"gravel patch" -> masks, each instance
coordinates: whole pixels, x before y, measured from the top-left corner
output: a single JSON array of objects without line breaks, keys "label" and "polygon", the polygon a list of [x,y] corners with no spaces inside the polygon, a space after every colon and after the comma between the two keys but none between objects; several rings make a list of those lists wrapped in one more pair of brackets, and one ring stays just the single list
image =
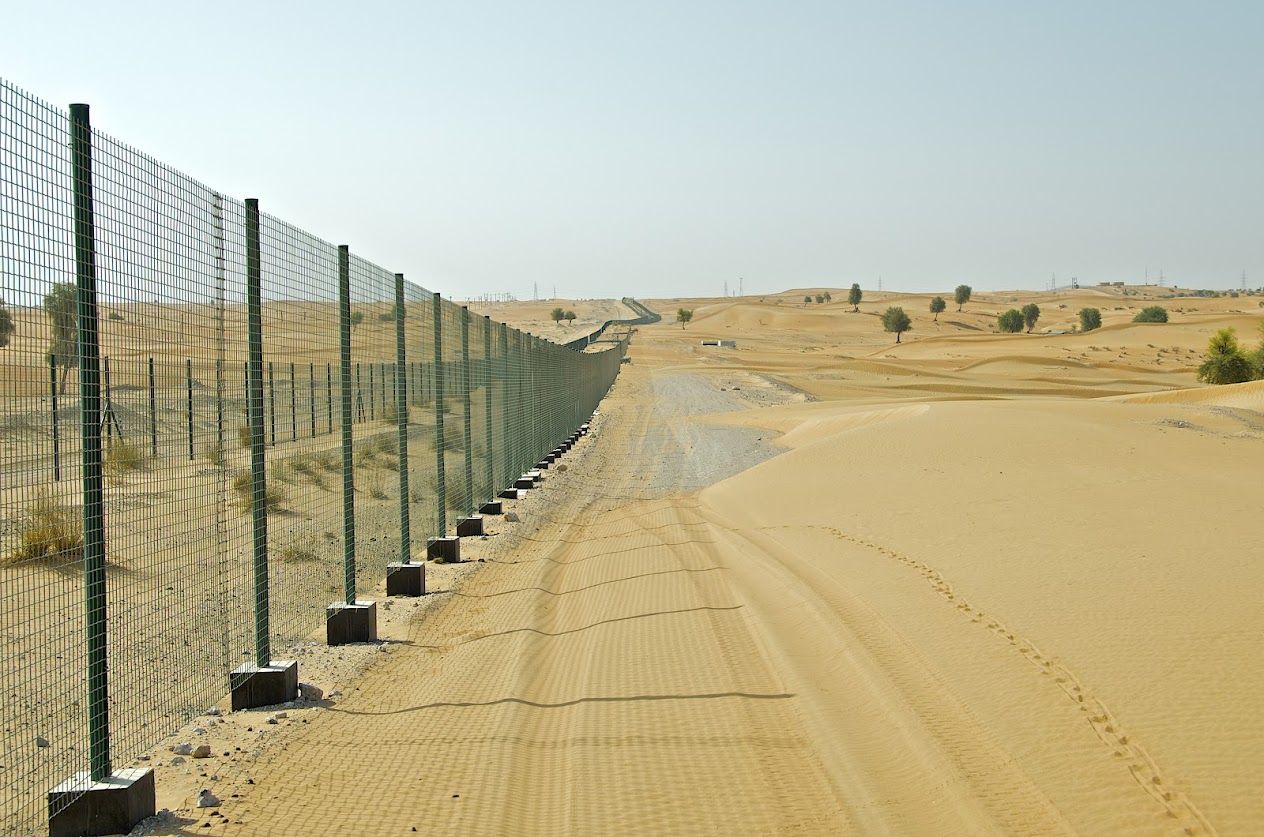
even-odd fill
[{"label": "gravel patch", "polygon": [[756,428],[731,427],[688,421],[695,416],[749,409],[757,404],[782,403],[792,400],[792,395],[778,389],[763,387],[747,396],[715,382],[706,376],[692,373],[655,374],[651,380],[653,415],[641,451],[648,456],[645,465],[649,495],[659,496],[696,491],[732,476],[784,452],[783,448],[771,444],[774,432]]}]

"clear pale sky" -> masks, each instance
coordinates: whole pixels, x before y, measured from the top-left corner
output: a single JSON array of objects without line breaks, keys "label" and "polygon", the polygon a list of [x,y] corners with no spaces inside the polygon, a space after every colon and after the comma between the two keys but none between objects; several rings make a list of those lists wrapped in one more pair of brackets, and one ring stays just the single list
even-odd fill
[{"label": "clear pale sky", "polygon": [[51,103],[89,102],[94,126],[231,196],[259,198],[264,209],[456,299],[490,293],[571,297],[715,295],[744,277],[747,294],[818,285],[918,290],[1044,288],[1055,271],[1059,283],[1155,278],[1198,288],[1264,285],[1264,2],[1033,2],[538,2],[148,3],[98,2],[6,3],[0,32],[0,77]]}]

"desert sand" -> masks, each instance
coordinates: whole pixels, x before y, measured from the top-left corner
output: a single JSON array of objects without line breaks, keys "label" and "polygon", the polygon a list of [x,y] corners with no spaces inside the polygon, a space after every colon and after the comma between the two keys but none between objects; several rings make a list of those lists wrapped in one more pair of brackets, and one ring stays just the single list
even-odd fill
[{"label": "desert sand", "polygon": [[[1264,382],[1205,388],[1194,377],[1210,333],[1229,324],[1251,345],[1264,315],[1255,298],[1166,300],[1170,324],[1132,325],[1132,315],[1151,300],[1103,292],[984,294],[931,320],[925,296],[868,293],[857,314],[844,302],[803,306],[804,289],[759,299],[643,300],[666,320],[638,330],[627,365],[586,438],[528,499],[512,503],[522,523],[496,522],[483,548],[487,562],[455,582],[443,599],[400,624],[391,651],[335,700],[297,710],[269,745],[219,780],[224,805],[213,813],[191,807],[203,775],[161,766],[158,786],[175,812],[147,833],[566,834],[1248,834],[1264,823],[1264,743],[1260,539],[1256,485],[1264,458]],[[1087,334],[994,334],[995,314],[1030,300],[1045,311],[1036,332],[1068,330],[1082,306],[1100,307],[1105,327]],[[875,317],[889,304],[904,305],[915,325],[897,346]],[[688,328],[670,322],[678,306],[696,311]],[[734,349],[699,345],[716,338],[737,340]]]}]

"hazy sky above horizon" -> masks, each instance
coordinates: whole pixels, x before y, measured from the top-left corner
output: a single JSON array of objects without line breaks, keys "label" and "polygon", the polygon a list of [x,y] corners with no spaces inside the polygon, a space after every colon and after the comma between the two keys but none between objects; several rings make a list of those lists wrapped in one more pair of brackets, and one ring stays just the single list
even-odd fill
[{"label": "hazy sky above horizon", "polygon": [[493,293],[573,297],[709,295],[743,281],[747,294],[823,285],[920,291],[1046,287],[1055,272],[1059,284],[1164,276],[1171,285],[1221,288],[1264,284],[1262,2],[993,2],[388,3],[87,3],[75,1],[6,8],[0,36],[0,77],[54,105],[89,102],[94,126],[231,196],[259,198],[263,209],[454,299]]}]

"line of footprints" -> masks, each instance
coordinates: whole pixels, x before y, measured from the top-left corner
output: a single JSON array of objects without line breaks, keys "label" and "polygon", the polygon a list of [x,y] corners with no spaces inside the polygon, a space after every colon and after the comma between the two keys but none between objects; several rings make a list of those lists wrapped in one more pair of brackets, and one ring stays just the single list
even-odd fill
[{"label": "line of footprints", "polygon": [[1111,749],[1115,757],[1125,760],[1130,773],[1142,789],[1163,807],[1168,816],[1181,822],[1187,835],[1215,834],[1216,830],[1184,794],[1165,788],[1161,773],[1151,757],[1125,733],[1101,701],[1088,693],[1075,675],[1064,666],[1046,656],[1034,643],[1011,630],[1000,621],[976,608],[959,596],[939,572],[922,562],[889,548],[846,533],[833,527],[817,526],[837,538],[872,550],[902,563],[917,571],[935,591],[951,603],[973,623],[981,625],[1011,645],[1044,675],[1049,677],[1077,705],[1100,740]]}]

